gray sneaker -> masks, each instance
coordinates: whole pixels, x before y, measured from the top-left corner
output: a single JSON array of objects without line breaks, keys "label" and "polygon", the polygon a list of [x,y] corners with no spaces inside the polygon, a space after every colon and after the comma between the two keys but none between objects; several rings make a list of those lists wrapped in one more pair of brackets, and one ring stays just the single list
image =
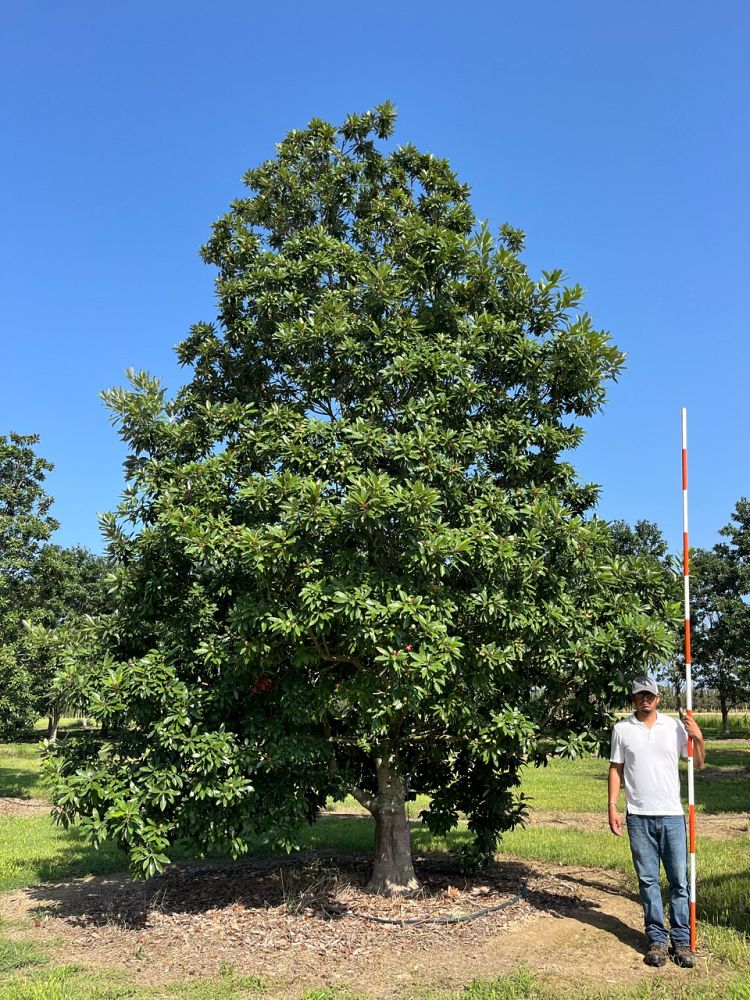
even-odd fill
[{"label": "gray sneaker", "polygon": [[644,959],[645,964],[654,967],[661,967],[666,964],[668,955],[667,946],[664,944],[651,943]]},{"label": "gray sneaker", "polygon": [[671,943],[669,949],[669,953],[675,963],[679,966],[685,968],[691,968],[695,967],[695,955],[687,945]]}]

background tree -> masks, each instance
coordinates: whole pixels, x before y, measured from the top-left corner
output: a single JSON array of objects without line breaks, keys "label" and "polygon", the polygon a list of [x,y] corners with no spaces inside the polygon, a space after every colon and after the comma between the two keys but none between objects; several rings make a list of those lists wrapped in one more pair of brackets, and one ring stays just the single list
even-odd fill
[{"label": "background tree", "polygon": [[[675,606],[681,606],[683,599],[683,579],[681,559],[669,553],[668,544],[659,526],[646,520],[638,520],[633,527],[623,520],[614,520],[608,524],[612,538],[614,550],[618,555],[650,561],[662,575],[665,586]],[[679,622],[675,616],[671,655],[654,670],[655,675],[671,689],[675,710],[681,711],[681,698],[685,677],[685,664],[682,650],[682,616]]]},{"label": "background tree", "polygon": [[35,602],[33,569],[43,545],[58,526],[57,521],[48,513],[54,499],[44,490],[44,479],[54,466],[35,452],[39,436],[12,434],[0,436],[0,738],[9,738],[26,729],[36,721],[36,693],[32,671],[23,649],[25,634],[23,618],[33,610]]},{"label": "background tree", "polygon": [[62,707],[52,687],[55,674],[72,652],[83,654],[83,637],[89,633],[81,631],[84,616],[100,614],[105,608],[105,560],[80,547],[67,549],[47,541],[59,523],[48,513],[54,499],[45,492],[43,482],[53,466],[34,452],[39,437],[13,434],[0,438],[0,737],[9,738],[29,729],[41,715],[50,715],[48,736],[55,737]]},{"label": "background tree", "polygon": [[22,641],[21,655],[33,680],[35,709],[38,716],[48,714],[48,739],[55,739],[62,711],[70,709],[85,713],[87,708],[85,700],[55,683],[57,674],[80,657],[98,655],[99,647],[87,618],[104,614],[109,602],[105,580],[108,561],[82,547],[65,548],[51,543],[42,547],[31,570],[33,606],[27,610],[24,620],[26,634]]},{"label": "background tree", "polygon": [[747,602],[750,595],[750,503],[743,497],[736,505],[730,523],[719,532],[730,539],[728,543],[719,543],[710,550],[695,549],[691,554],[691,613],[693,658],[696,664],[696,681],[699,686],[716,692],[722,717],[722,732],[729,735],[729,709],[750,700],[750,607]]},{"label": "background tree", "polygon": [[577,420],[599,410],[623,356],[578,308],[581,292],[554,270],[533,281],[520,259],[524,234],[505,225],[496,238],[474,219],[467,193],[446,162],[412,147],[380,146],[393,133],[395,113],[387,104],[336,127],[318,120],[282,140],[275,157],[245,176],[251,192],[216,223],[203,257],[218,268],[219,324],[197,324],[177,352],[193,376],[172,402],[158,381],[141,372],[105,395],[130,451],[126,500],[104,523],[115,570],[117,608],[104,630],[109,653],[100,664],[83,664],[77,682],[92,693],[93,712],[110,727],[110,739],[84,738],[61,745],[49,755],[59,819],[81,822],[94,842],[110,836],[127,846],[134,865],[148,874],[167,862],[169,845],[181,837],[203,849],[222,843],[238,855],[254,830],[275,845],[292,845],[300,822],[313,818],[328,794],[352,793],[374,815],[376,834],[372,890],[398,893],[416,886],[405,812],[406,794],[431,794],[423,819],[434,832],[447,831],[464,811],[475,838],[467,864],[491,857],[498,834],[520,821],[527,807],[517,793],[521,765],[594,748],[634,675],[665,655],[670,641],[663,574],[630,558],[613,559],[606,525],[583,517],[596,499],[596,487],[579,483],[563,455],[582,440]]}]

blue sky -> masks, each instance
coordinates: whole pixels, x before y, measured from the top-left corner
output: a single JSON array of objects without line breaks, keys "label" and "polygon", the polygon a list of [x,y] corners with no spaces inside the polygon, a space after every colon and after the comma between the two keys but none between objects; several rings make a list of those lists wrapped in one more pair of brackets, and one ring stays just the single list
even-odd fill
[{"label": "blue sky", "polygon": [[586,308],[628,354],[628,367],[574,459],[582,477],[602,484],[601,516],[656,520],[676,551],[681,534],[680,407],[689,410],[691,543],[711,546],[739,496],[748,494],[747,277],[750,245],[750,115],[750,10],[744,2],[519,3],[348,3],[130,2],[124,4],[3,0],[0,10],[2,260],[0,264],[3,309],[0,432],[40,433],[39,451],[57,465],[49,480],[62,543],[101,548],[95,513],[114,507],[122,486],[122,449],[97,393],[122,381],[127,367],[147,368],[174,389],[184,380],[172,353],[191,323],[214,316],[213,273],[197,256],[211,224],[242,191],[243,171],[272,155],[276,140],[316,116],[334,121],[390,98],[400,110],[397,137],[447,158],[473,190],[474,209],[495,228],[505,221],[525,229],[531,272],[559,266],[588,290]]}]

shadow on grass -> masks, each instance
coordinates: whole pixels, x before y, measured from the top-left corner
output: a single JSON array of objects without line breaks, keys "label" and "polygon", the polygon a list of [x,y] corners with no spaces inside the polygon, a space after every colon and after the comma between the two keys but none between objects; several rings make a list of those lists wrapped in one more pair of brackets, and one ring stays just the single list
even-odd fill
[{"label": "shadow on grass", "polygon": [[750,748],[744,749],[733,746],[717,747],[712,746],[707,752],[707,766],[719,768],[741,768],[750,772]]},{"label": "shadow on grass", "polygon": [[750,795],[747,778],[727,777],[717,777],[709,772],[705,775],[697,772],[695,780],[695,792],[696,802],[706,814],[729,813],[747,813],[750,806]]},{"label": "shadow on grass", "polygon": [[697,893],[697,906],[699,918],[706,921],[733,929],[744,934],[750,934],[750,869],[699,878]]},{"label": "shadow on grass", "polygon": [[21,888],[32,884],[118,872],[127,870],[127,859],[124,853],[112,844],[105,844],[98,850],[85,843],[79,831],[72,829],[64,834],[65,840],[50,847],[47,843],[37,846],[32,842],[25,853],[14,857],[0,859],[0,891]]},{"label": "shadow on grass", "polygon": [[0,764],[0,797],[30,798],[33,794],[38,795],[41,789],[39,773],[26,768],[10,767]]}]

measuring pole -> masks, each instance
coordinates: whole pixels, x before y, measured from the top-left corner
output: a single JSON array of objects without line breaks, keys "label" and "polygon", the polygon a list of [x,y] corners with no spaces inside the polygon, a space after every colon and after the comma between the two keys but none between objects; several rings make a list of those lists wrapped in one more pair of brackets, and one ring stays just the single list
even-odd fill
[{"label": "measuring pole", "polygon": [[[684,592],[685,662],[686,682],[686,715],[692,718],[692,672],[690,638],[689,548],[688,535],[687,410],[682,407],[682,487],[683,509],[683,558]],[[696,947],[696,850],[693,740],[689,734],[687,747],[689,853],[690,861],[690,950],[695,953]]]}]

